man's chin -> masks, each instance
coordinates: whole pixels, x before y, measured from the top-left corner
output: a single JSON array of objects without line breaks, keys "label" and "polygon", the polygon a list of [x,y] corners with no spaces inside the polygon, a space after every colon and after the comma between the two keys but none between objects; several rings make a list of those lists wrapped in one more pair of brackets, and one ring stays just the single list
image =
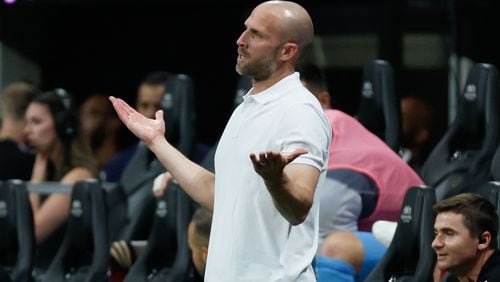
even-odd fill
[{"label": "man's chin", "polygon": [[239,66],[238,65],[237,63],[235,67],[236,72],[240,75],[244,75],[243,74]]}]

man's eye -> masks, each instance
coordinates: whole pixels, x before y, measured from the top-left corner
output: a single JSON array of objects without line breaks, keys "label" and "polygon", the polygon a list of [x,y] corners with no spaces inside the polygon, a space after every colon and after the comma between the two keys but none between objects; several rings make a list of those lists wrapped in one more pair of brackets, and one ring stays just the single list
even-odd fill
[{"label": "man's eye", "polygon": [[262,34],[256,32],[254,33],[253,34],[255,38],[259,38],[259,39],[263,37]]}]

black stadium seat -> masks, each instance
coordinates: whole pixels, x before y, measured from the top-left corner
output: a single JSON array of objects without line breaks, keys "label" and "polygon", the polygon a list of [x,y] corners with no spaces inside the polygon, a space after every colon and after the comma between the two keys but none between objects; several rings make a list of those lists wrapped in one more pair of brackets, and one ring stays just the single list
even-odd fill
[{"label": "black stadium seat", "polygon": [[62,243],[43,278],[43,281],[49,282],[68,281],[108,281],[109,244],[108,240],[107,221],[107,214],[104,196],[104,192],[99,182],[94,179],[78,181],[73,187],[71,194],[71,205],[65,235]]},{"label": "black stadium seat", "polygon": [[436,203],[435,193],[433,188],[425,186],[410,187],[405,197],[394,236],[388,249],[384,256],[374,269],[364,281],[369,282],[393,281],[412,282],[432,281],[432,276],[436,259],[436,255],[431,247],[431,244],[434,238],[434,216],[433,207]]},{"label": "black stadium seat", "polygon": [[0,281],[5,282],[16,281],[32,281],[32,271],[35,247],[33,216],[26,185],[22,180],[9,180],[4,182],[0,182]]},{"label": "black stadium seat", "polygon": [[[500,217],[500,182],[496,181],[490,181],[481,186],[481,188],[477,193],[483,196],[489,200],[495,205],[498,216]],[[496,248],[500,248],[500,226],[498,231],[499,231],[497,235],[497,240],[496,242],[497,244]]]},{"label": "black stadium seat", "polygon": [[401,113],[399,100],[395,94],[394,87],[394,80],[393,69],[389,62],[382,60],[373,60],[364,67],[362,89],[361,97],[358,110],[356,115],[359,121],[370,131],[376,135],[382,140],[394,151],[398,153],[400,149],[401,131]]},{"label": "black stadium seat", "polygon": [[[146,240],[154,217],[156,200],[151,191],[155,177],[166,170],[163,166],[149,149],[141,142],[132,158],[125,169],[117,187],[110,196],[111,200],[110,229],[111,241],[120,240]],[[172,74],[166,82],[166,92],[163,98],[161,106],[164,111],[167,139],[186,156],[192,157],[194,153],[195,140],[195,112],[193,80],[187,75],[183,74]]]},{"label": "black stadium seat", "polygon": [[125,282],[156,281],[179,282],[190,281],[194,275],[194,269],[191,262],[191,256],[187,241],[187,231],[190,220],[194,210],[195,204],[177,183],[170,182],[167,191],[163,197],[157,200],[156,210],[153,223],[145,249],[142,251],[125,278]]},{"label": "black stadium seat", "polygon": [[498,145],[500,127],[499,120],[500,106],[498,96],[498,73],[495,67],[489,64],[475,64],[469,74],[466,85],[458,103],[458,109],[456,117],[423,165],[421,171],[421,175],[426,184],[435,188],[438,201],[458,193],[466,191],[471,187],[482,184],[488,181],[490,177],[490,168],[493,155]]},{"label": "black stadium seat", "polygon": [[500,181],[500,144],[497,148],[495,155],[493,157],[491,164],[491,171],[490,169],[492,180],[496,181]]}]

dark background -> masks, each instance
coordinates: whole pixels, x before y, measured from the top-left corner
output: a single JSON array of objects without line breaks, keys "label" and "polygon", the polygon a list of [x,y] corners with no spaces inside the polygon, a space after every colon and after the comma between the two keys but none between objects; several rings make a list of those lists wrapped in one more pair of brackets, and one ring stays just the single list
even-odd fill
[{"label": "dark background", "polygon": [[[65,0],[57,1],[18,0],[15,5],[0,4],[0,41],[15,49],[40,66],[42,73],[41,89],[64,87],[81,100],[91,93],[101,92],[133,100],[140,80],[149,72],[159,70],[189,74],[195,81],[199,122],[198,127],[200,141],[212,145],[222,131],[231,109],[238,76],[234,70],[236,55],[236,40],[243,28],[243,22],[253,7],[262,1],[104,1]],[[409,32],[435,32],[447,37],[447,52],[469,57],[477,62],[486,62],[499,66],[499,0],[460,0],[350,1],[332,0],[328,1],[297,1],[311,13],[318,36],[341,35],[372,32],[379,36],[378,58],[389,60],[394,67],[397,95],[417,94],[431,99],[441,115],[436,126],[446,127],[449,67],[422,70],[406,69],[402,63],[402,34]],[[351,114],[355,112],[361,85],[362,67],[327,67],[326,71],[336,106]]]}]

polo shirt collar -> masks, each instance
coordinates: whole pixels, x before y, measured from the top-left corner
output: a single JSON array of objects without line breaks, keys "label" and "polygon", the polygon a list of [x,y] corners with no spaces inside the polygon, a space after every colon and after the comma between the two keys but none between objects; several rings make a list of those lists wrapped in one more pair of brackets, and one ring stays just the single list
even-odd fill
[{"label": "polo shirt collar", "polygon": [[281,97],[280,93],[281,94],[287,91],[291,86],[295,86],[297,83],[301,85],[299,73],[295,72],[287,76],[282,79],[267,89],[255,95],[252,95],[253,91],[253,87],[243,98],[245,100],[249,99],[254,100],[258,103],[265,104]]}]

